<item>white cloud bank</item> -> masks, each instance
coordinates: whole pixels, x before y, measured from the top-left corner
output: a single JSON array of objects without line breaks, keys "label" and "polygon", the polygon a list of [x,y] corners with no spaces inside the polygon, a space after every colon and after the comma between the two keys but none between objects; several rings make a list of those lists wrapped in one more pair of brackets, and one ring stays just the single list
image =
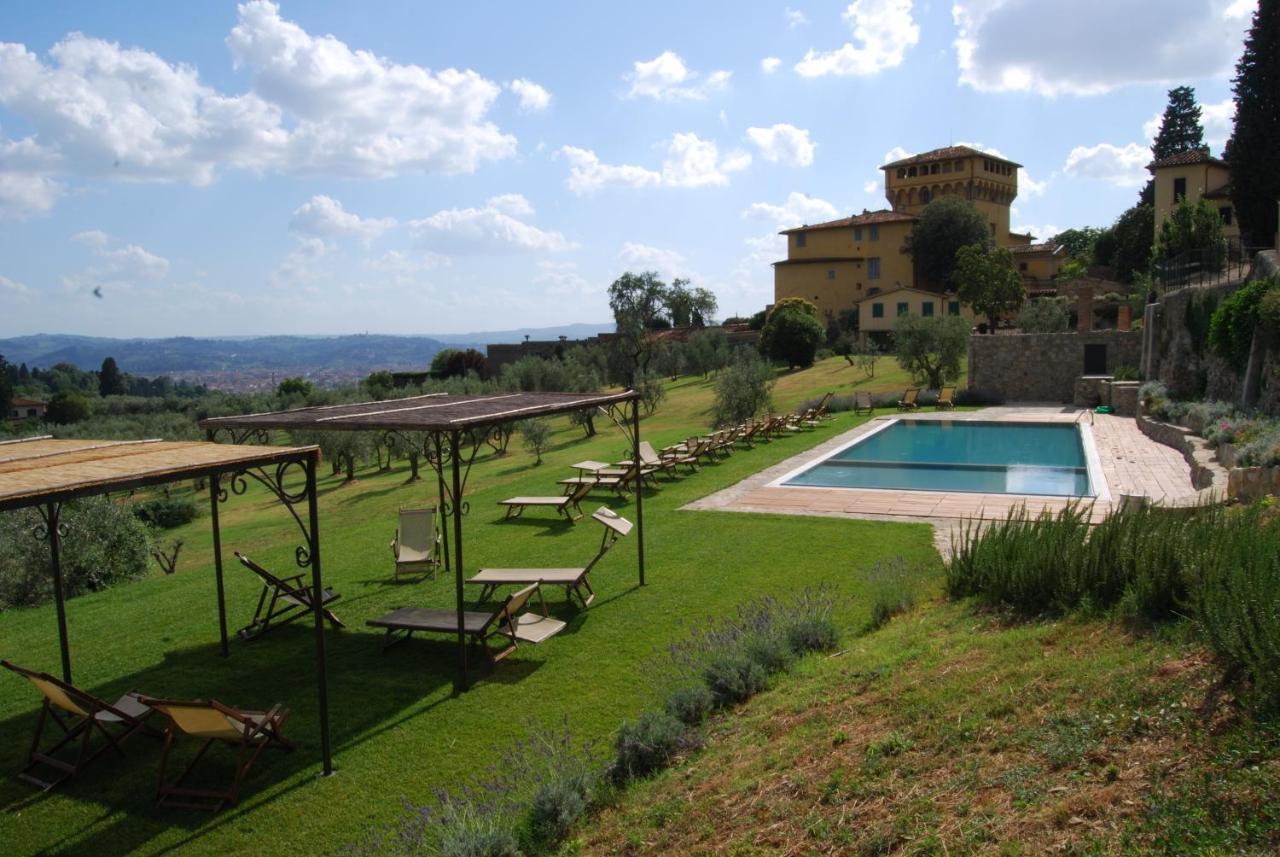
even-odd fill
[{"label": "white cloud bank", "polygon": [[779,228],[788,228],[801,225],[818,223],[836,219],[839,215],[838,209],[828,201],[798,192],[791,192],[783,203],[777,204],[762,202],[753,203],[741,213],[744,218],[768,221]]},{"label": "white cloud bank", "polygon": [[551,102],[552,98],[549,92],[543,87],[531,81],[524,79],[516,79],[507,84],[508,89],[518,97],[519,107],[523,112],[539,112],[547,109]]},{"label": "white cloud bank", "polygon": [[571,146],[563,146],[558,153],[569,163],[569,175],[565,185],[574,193],[585,194],[612,187],[638,188],[658,186],[691,188],[729,184],[729,174],[746,168],[751,162],[751,157],[747,152],[731,151],[722,157],[715,141],[702,140],[694,132],[676,133],[666,145],[666,155],[660,171],[636,165],[615,165],[602,163],[594,151]]},{"label": "white cloud bank", "polygon": [[579,246],[559,232],[542,230],[518,218],[533,216],[533,206],[520,194],[504,194],[488,199],[483,207],[442,210],[426,218],[408,222],[409,229],[423,245],[443,254],[454,255],[536,252],[562,252]]},{"label": "white cloud bank", "polygon": [[808,131],[783,122],[769,127],[751,127],[747,129],[747,136],[759,149],[762,157],[768,161],[791,166],[806,167],[813,163],[815,146],[810,140]]},{"label": "white cloud bank", "polygon": [[362,218],[357,214],[346,211],[339,201],[324,195],[316,195],[294,211],[289,223],[289,230],[322,238],[350,237],[370,241],[396,225],[394,218]]},{"label": "white cloud bank", "polygon": [[913,0],[854,0],[841,16],[852,31],[852,40],[832,51],[809,50],[793,69],[803,77],[840,76],[869,76],[901,64],[907,50],[919,42],[920,30],[912,17]]},{"label": "white cloud bank", "polygon": [[681,57],[668,49],[650,61],[638,61],[633,64],[633,72],[625,77],[631,84],[627,97],[634,98],[646,97],[661,101],[704,100],[712,93],[725,87],[733,74],[728,70],[718,70],[704,76],[689,69]]},{"label": "white cloud bank", "polygon": [[1063,170],[1069,175],[1097,180],[1122,187],[1134,187],[1144,184],[1149,175],[1145,167],[1151,160],[1151,150],[1146,146],[1130,143],[1120,147],[1105,142],[1092,146],[1077,146],[1069,153]]}]

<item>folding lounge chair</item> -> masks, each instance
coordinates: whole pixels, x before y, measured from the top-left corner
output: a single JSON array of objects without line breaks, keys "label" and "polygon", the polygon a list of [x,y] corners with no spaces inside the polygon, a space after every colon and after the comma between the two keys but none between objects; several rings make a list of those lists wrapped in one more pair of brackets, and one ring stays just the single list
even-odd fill
[{"label": "folding lounge chair", "polygon": [[677,465],[684,465],[688,467],[691,473],[696,473],[699,467],[697,457],[689,453],[687,444],[681,443],[665,447],[658,453],[662,460],[671,462]]},{"label": "folding lounge chair", "polygon": [[[536,582],[508,596],[493,612],[467,611],[463,612],[464,632],[473,647],[481,650],[491,666],[517,650],[518,640],[539,643],[563,629],[566,623],[547,616],[544,600],[542,616],[529,612],[519,614],[533,594],[537,593],[542,601],[540,585]],[[366,621],[369,626],[386,628],[387,633],[382,648],[387,648],[410,637],[415,631],[456,634],[458,630],[458,613],[452,609],[400,607],[383,616]],[[491,649],[488,640],[499,637],[505,647],[496,652]]]},{"label": "folding lounge chair", "polygon": [[830,404],[835,395],[834,391],[829,391],[823,398],[815,408],[815,419],[824,421],[834,419],[833,415],[829,411]]},{"label": "folding lounge chair", "polygon": [[[660,472],[667,474],[672,479],[678,478],[679,474],[676,469],[678,463],[660,455],[656,452],[649,441],[640,441],[639,446],[641,463],[644,468],[653,473]],[[631,467],[632,461],[628,459],[617,463],[618,468],[625,469]]]},{"label": "folding lounge chair", "polygon": [[424,574],[433,576],[440,563],[440,549],[441,539],[438,529],[435,506],[416,509],[400,509],[398,525],[395,536],[390,545],[395,561],[395,578]]},{"label": "folding lounge chair", "polygon": [[[143,697],[145,703],[169,717],[171,724],[165,733],[165,744],[158,775],[157,800],[158,805],[217,812],[225,806],[234,806],[238,801],[243,782],[262,751],[268,747],[292,750],[295,746],[280,733],[289,710],[277,704],[266,712],[242,710],[223,705],[215,700],[174,700]],[[205,788],[192,788],[183,785],[194,768],[216,742],[238,749],[232,785],[224,791]],[[165,777],[170,752],[177,732],[204,739],[204,743],[180,776],[172,782],[166,782]]]},{"label": "folding lounge chair", "polygon": [[[263,589],[252,621],[237,632],[242,639],[249,640],[260,636],[275,627],[287,624],[310,613],[314,608],[311,588],[303,583],[303,573],[284,578],[279,578],[237,551],[235,555],[243,565],[257,575],[263,582]],[[341,597],[327,588],[321,595],[321,605],[324,616],[335,629],[346,627],[326,606]]]},{"label": "folding lounge chair", "polygon": [[[126,693],[112,704],[47,674],[27,669],[6,661],[0,661],[1,665],[30,681],[43,694],[43,702],[26,762],[17,774],[19,778],[47,792],[79,772],[108,749],[113,749],[122,756],[124,743],[141,731],[159,738],[160,731],[143,722],[153,711],[133,692]],[[41,749],[41,739],[49,720],[62,732],[51,745]],[[95,730],[106,740],[101,746],[91,750]],[[53,772],[51,779],[43,779],[34,772],[43,768]],[[75,756],[65,754],[60,759],[57,753],[71,744]]]},{"label": "folding lounge chair", "polygon": [[897,402],[897,408],[902,411],[913,410],[918,407],[917,400],[919,392],[919,388],[908,388],[904,393],[903,398]]},{"label": "folding lounge chair", "polygon": [[499,501],[499,505],[507,507],[504,519],[519,518],[527,506],[553,508],[567,518],[571,524],[583,516],[580,503],[592,489],[594,482],[582,482],[572,489],[572,493],[556,497],[546,496],[521,496]]},{"label": "folding lounge chair", "polygon": [[597,553],[584,568],[489,568],[481,569],[465,582],[483,587],[480,597],[482,601],[491,597],[496,588],[503,585],[518,585],[534,583],[562,585],[566,587],[566,597],[571,600],[575,594],[585,609],[594,599],[594,592],[587,577],[594,567],[621,537],[626,536],[632,529],[632,523],[606,507],[601,506],[591,517],[604,526],[600,547]]},{"label": "folding lounge chair", "polygon": [[937,410],[953,409],[955,405],[954,398],[956,390],[955,386],[943,386],[940,390],[938,399],[935,406]]},{"label": "folding lounge chair", "polygon": [[855,391],[854,415],[861,414],[873,415],[875,409],[873,400],[869,392],[865,391]]}]

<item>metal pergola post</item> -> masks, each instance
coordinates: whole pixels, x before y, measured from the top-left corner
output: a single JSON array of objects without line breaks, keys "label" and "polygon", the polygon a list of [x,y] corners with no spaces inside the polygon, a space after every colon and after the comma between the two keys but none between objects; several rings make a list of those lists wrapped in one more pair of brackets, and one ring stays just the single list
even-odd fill
[{"label": "metal pergola post", "polygon": [[457,690],[466,690],[468,686],[468,670],[465,625],[463,568],[462,515],[462,488],[460,462],[460,432],[456,429],[450,432],[449,449],[451,462],[452,488],[452,500],[451,507],[454,541],[454,567],[459,668]]},{"label": "metal pergola post", "polygon": [[632,399],[632,424],[633,446],[632,460],[636,469],[637,476],[636,487],[637,544],[638,552],[639,582],[641,586],[645,585],[644,527],[643,518],[643,500],[644,480],[642,474],[640,451],[640,398]]},{"label": "metal pergola post", "polygon": [[65,604],[65,596],[61,562],[60,503],[51,502],[46,505],[46,518],[50,548],[56,610],[60,644],[63,681],[72,685],[72,674]]},{"label": "metal pergola post", "polygon": [[221,657],[228,657],[229,653],[224,582],[224,576],[220,535],[219,504],[220,474],[215,473],[210,475],[208,484],[209,488],[216,591],[220,635]]},{"label": "metal pergola post", "polygon": [[333,772],[327,687],[326,650],[324,624],[323,588],[318,523],[318,503],[316,477],[317,457],[311,456],[305,464],[309,520],[309,541],[307,548],[311,568],[317,673],[320,731],[323,762],[323,776],[330,776]]},{"label": "metal pergola post", "polygon": [[[431,437],[435,446],[436,458],[438,465],[435,469],[437,477],[438,501],[437,519],[444,517],[447,506],[447,494],[444,476],[441,439],[439,433],[433,433]],[[450,569],[448,523],[447,519],[441,528],[442,540],[441,551],[443,555],[446,574]]]}]

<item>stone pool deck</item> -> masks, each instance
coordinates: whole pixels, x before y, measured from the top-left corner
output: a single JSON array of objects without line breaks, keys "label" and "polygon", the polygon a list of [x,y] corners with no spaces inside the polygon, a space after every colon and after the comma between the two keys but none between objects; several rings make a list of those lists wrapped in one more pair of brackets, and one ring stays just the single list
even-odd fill
[{"label": "stone pool deck", "polygon": [[[687,505],[685,509],[809,515],[932,523],[935,527],[940,548],[950,540],[950,533],[968,518],[1003,518],[1010,510],[1023,505],[1031,512],[1061,509],[1071,501],[1067,498],[1022,495],[900,490],[776,486],[768,484],[795,470],[823,458],[899,415],[883,415],[838,435],[734,485]],[[991,407],[969,412],[908,414],[903,418],[921,420],[936,419],[1067,423],[1081,421],[1090,424],[1102,470],[1111,499],[1093,501],[1093,519],[1102,519],[1123,494],[1145,496],[1165,505],[1190,505],[1203,497],[1192,485],[1191,471],[1181,454],[1144,436],[1132,418],[1097,414],[1065,406]]]}]

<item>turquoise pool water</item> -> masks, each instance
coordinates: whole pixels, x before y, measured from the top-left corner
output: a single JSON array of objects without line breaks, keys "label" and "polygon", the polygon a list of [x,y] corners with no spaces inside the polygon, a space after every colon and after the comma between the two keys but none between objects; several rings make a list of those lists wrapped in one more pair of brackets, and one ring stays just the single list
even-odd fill
[{"label": "turquoise pool water", "polygon": [[1038,424],[948,420],[900,420],[784,481],[785,485],[1067,496],[1093,496],[1079,428],[1074,424]]}]

